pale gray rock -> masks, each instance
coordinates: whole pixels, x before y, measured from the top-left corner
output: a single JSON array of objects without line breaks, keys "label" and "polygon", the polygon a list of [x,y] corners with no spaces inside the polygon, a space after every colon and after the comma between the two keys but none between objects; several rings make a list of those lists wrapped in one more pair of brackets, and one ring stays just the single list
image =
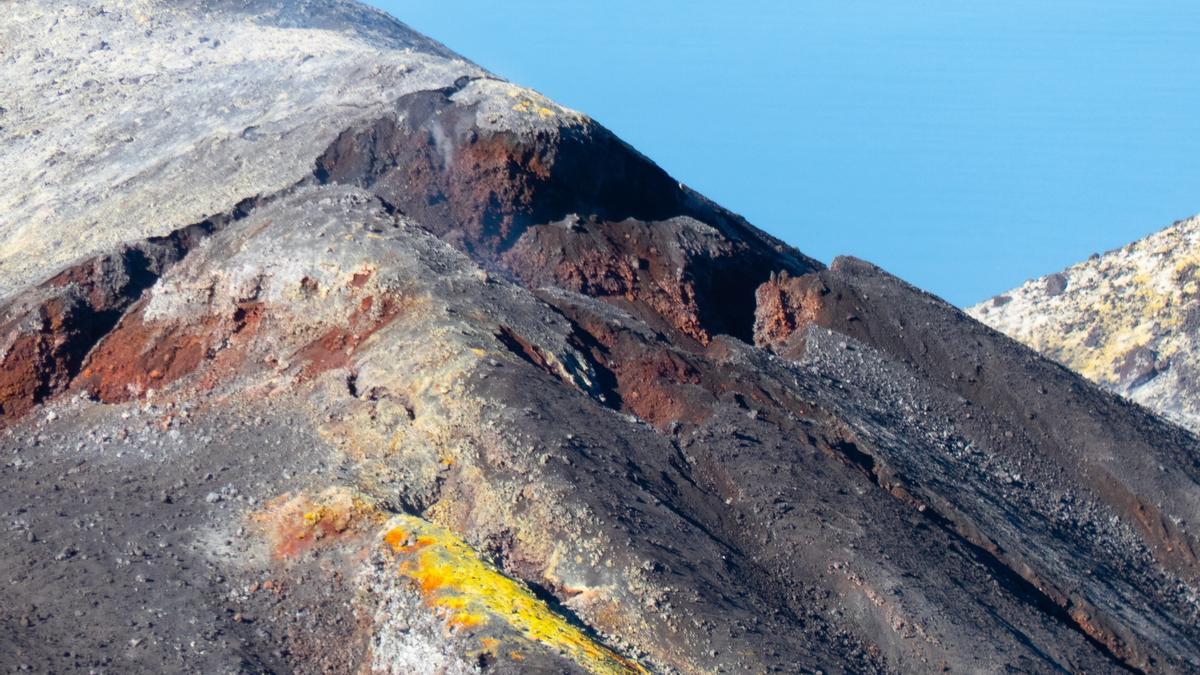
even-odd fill
[{"label": "pale gray rock", "polygon": [[1200,332],[1200,216],[1182,221],[1127,246],[1090,258],[1063,271],[1030,281],[1004,294],[1007,302],[986,301],[967,310],[973,317],[1005,333],[1097,382],[1195,431],[1200,430]]},{"label": "pale gray rock", "polygon": [[[0,29],[0,101],[0,144],[8,166],[0,179],[0,300],[27,283],[42,280],[67,263],[105,251],[118,244],[158,236],[233,208],[240,201],[282,190],[311,174],[314,160],[340,132],[359,120],[381,116],[403,94],[452,86],[460,78],[488,78],[488,73],[382,13],[352,2],[187,2],[168,0],[131,0],[127,2],[16,0],[5,3]],[[536,128],[562,109],[529,90],[498,82],[476,84],[461,95],[487,99],[488,121],[498,127]]]}]

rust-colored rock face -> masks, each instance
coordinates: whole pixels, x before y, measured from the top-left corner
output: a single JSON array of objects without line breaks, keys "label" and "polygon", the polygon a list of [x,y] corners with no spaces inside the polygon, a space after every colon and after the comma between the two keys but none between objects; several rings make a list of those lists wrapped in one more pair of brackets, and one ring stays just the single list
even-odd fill
[{"label": "rust-colored rock face", "polygon": [[34,327],[20,331],[11,323],[2,330],[11,336],[0,367],[0,423],[12,420],[26,413],[39,403],[64,387],[63,375],[70,370],[72,361],[78,359],[77,349],[71,349],[74,335],[69,334],[71,322],[61,299],[52,299],[38,307],[32,318],[35,323]]},{"label": "rust-colored rock face", "polygon": [[168,237],[157,238],[69,267],[38,286],[28,290],[0,308],[0,366],[0,426],[15,420],[36,405],[65,390],[79,370],[88,351],[111,330],[131,304],[172,264],[211,230],[214,222],[207,222],[183,229]]},{"label": "rust-colored rock face", "polygon": [[709,407],[714,400],[711,392],[702,386],[702,375],[695,365],[703,352],[679,349],[664,341],[650,339],[613,324],[595,306],[551,297],[547,299],[572,321],[574,327],[573,342],[590,357],[600,371],[602,379],[598,384],[604,389],[606,405],[631,413],[663,430],[673,423],[702,421],[711,415]]},{"label": "rust-colored rock face", "polygon": [[831,292],[818,275],[807,275],[794,278],[785,274],[773,277],[757,289],[754,330],[754,344],[778,351],[797,333],[803,334],[810,326],[818,325],[818,318],[825,308],[825,296]]},{"label": "rust-colored rock face", "polygon": [[683,187],[653,163],[596,123],[581,117],[550,131],[527,133],[491,130],[480,125],[477,106],[456,102],[455,95],[470,83],[462,81],[454,89],[416,94],[397,103],[398,114],[343,133],[317,161],[316,175],[321,181],[365,186],[397,209],[488,266],[498,266],[531,287],[551,285],[616,302],[703,343],[722,332],[750,339],[754,290],[775,268],[802,274],[820,265],[747,225],[744,221]]},{"label": "rust-colored rock face", "polygon": [[[302,379],[310,379],[330,370],[346,368],[352,363],[355,352],[364,342],[394,319],[406,307],[404,299],[385,296],[378,300],[375,295],[365,295],[360,301],[353,313],[341,324],[328,330],[296,352],[296,359],[303,364]],[[351,287],[362,288],[361,277],[355,276],[351,281]]]},{"label": "rust-colored rock face", "polygon": [[679,212],[685,192],[666,173],[604,129],[584,118],[558,129],[530,134],[480,128],[476,121],[477,107],[456,103],[452,96],[469,83],[462,80],[455,89],[410,95],[397,103],[398,114],[343,133],[317,161],[317,175],[322,181],[366,185],[391,204],[467,250],[493,255],[509,247],[530,226],[558,221],[571,214],[585,214],[608,220],[635,218],[645,221],[661,220]]},{"label": "rust-colored rock face", "polygon": [[235,325],[222,329],[217,321],[207,318],[199,318],[193,323],[185,325],[159,324],[145,321],[139,308],[135,308],[91,352],[76,380],[76,385],[105,403],[117,403],[140,397],[150,390],[161,388],[193,373],[207,359],[217,340],[233,338],[244,326]]}]

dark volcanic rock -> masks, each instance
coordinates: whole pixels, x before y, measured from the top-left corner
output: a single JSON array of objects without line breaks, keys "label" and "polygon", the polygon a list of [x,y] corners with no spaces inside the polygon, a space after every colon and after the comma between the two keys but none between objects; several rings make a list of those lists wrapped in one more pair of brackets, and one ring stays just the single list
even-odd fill
[{"label": "dark volcanic rock", "polygon": [[[345,2],[224,3],[147,2],[156,11],[18,0],[0,30],[54,47],[12,64],[17,74],[0,82],[8,112],[2,148],[11,166],[39,169],[39,188],[0,181],[0,200],[24,226],[0,223],[0,406],[0,511],[5,518],[0,663],[39,671],[308,672],[1104,672],[1200,670],[1196,607],[1197,439],[1106,393],[891,276],[855,260],[825,268],[690,191],[592,120],[492,76],[373,11]],[[63,97],[95,112],[92,127],[43,103],[37,86],[64,87]],[[130,74],[131,63],[165,58],[175,55],[153,85]],[[95,100],[82,95],[99,63],[113,66]],[[95,56],[86,38],[99,22],[110,54]],[[238,103],[210,105],[215,91]]]},{"label": "dark volcanic rock", "polygon": [[[766,330],[782,303],[785,316],[804,315],[797,328],[817,326],[835,331],[856,345],[868,346],[902,374],[891,379],[919,381],[933,393],[915,396],[913,404],[948,418],[926,433],[959,438],[964,447],[1002,465],[977,478],[952,469],[971,455],[951,450],[941,466],[926,456],[905,457],[898,447],[881,446],[873,459],[899,475],[903,491],[933,508],[949,525],[1012,569],[1072,617],[1082,630],[1131,664],[1143,669],[1174,660],[1173,668],[1187,668],[1190,647],[1176,653],[1176,645],[1192,645],[1195,608],[1186,589],[1197,579],[1196,541],[1185,525],[1200,516],[1200,494],[1194,489],[1200,476],[1192,435],[1090,385],[1076,375],[964,316],[961,312],[861,261],[840,257],[830,269],[804,277],[778,280],[760,291],[760,298],[784,297],[784,301],[761,305],[759,340],[793,359],[826,361],[830,351],[811,357],[812,336],[802,329],[785,339]],[[1090,526],[1054,512],[1056,502],[1078,504],[1089,500]],[[1111,530],[1106,541],[1105,512],[1129,530]],[[1076,548],[1066,559],[1045,555],[1049,549]],[[1016,509],[1014,490],[1036,501]],[[1127,622],[1125,615],[1136,605],[1144,618]],[[879,397],[865,392],[862,401]]]}]

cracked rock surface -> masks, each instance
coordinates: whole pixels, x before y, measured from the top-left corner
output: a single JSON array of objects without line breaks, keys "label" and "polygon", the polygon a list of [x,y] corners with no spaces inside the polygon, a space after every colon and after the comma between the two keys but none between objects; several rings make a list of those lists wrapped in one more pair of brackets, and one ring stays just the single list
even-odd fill
[{"label": "cracked rock surface", "polygon": [[340,0],[233,2],[13,0],[0,19],[0,151],[11,170],[0,181],[0,667],[18,671],[375,673],[1184,672],[1200,672],[1196,522],[1200,515],[1200,457],[1196,437],[1108,393],[865,262],[842,258],[827,268],[683,186],[593,120],[492,75],[376,11]]}]

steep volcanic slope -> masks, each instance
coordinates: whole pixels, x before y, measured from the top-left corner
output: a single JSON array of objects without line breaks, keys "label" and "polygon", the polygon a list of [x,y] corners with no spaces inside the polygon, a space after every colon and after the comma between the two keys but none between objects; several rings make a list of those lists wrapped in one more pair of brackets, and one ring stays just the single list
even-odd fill
[{"label": "steep volcanic slope", "polygon": [[970,309],[969,314],[1093,380],[1192,429],[1200,429],[1200,391],[1196,385],[1200,367],[1200,348],[1196,343],[1200,314],[1200,287],[1196,276],[1200,266],[1200,217],[1183,221],[1127,246],[1090,259],[1065,270],[1030,282]]},{"label": "steep volcanic slope", "polygon": [[0,148],[30,178],[0,183],[0,298],[1,511],[8,526],[0,553],[0,662],[39,670],[385,672],[636,672],[1199,671],[1197,595],[1198,442],[866,263],[840,259],[828,270],[677,183],[594,121],[494,77],[373,11],[345,2],[72,4],[18,1],[0,22],[6,71]]}]

